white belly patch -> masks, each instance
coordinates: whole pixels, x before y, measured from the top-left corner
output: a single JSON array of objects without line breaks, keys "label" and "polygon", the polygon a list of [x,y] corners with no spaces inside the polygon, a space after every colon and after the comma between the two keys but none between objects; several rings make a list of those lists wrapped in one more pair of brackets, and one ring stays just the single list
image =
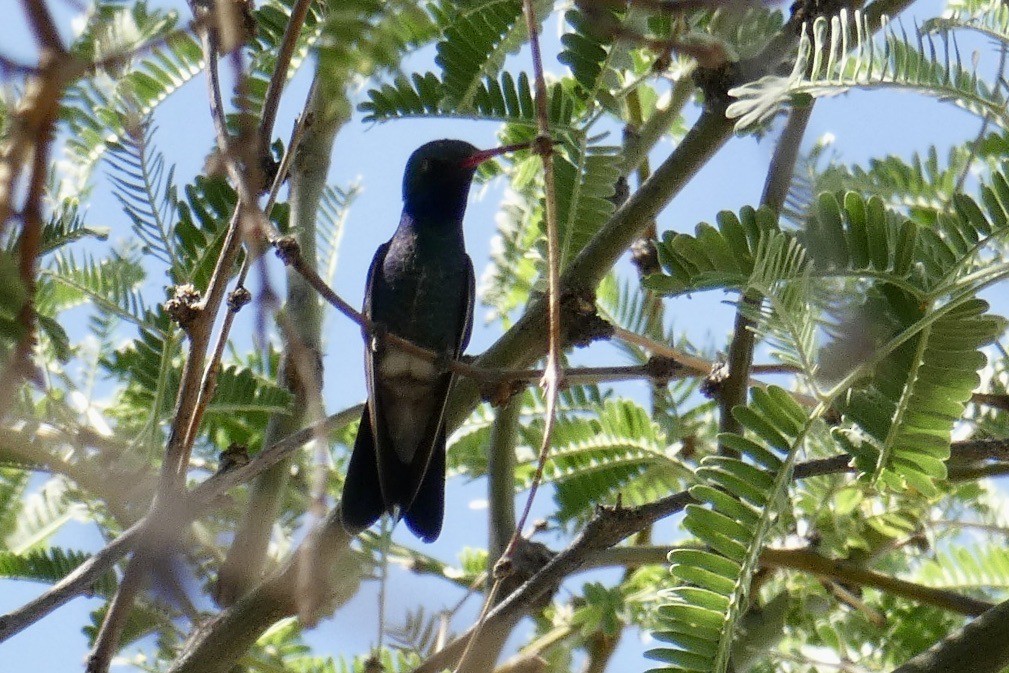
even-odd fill
[{"label": "white belly patch", "polygon": [[432,381],[438,376],[438,372],[433,362],[405,352],[400,350],[390,349],[381,358],[378,365],[378,374],[383,380],[404,379],[411,379],[421,382]]},{"label": "white belly patch", "polygon": [[402,462],[411,463],[433,415],[437,412],[440,401],[434,398],[435,383],[441,374],[433,363],[420,357],[392,348],[383,354],[376,364],[377,376],[384,405],[384,419],[395,452]]}]

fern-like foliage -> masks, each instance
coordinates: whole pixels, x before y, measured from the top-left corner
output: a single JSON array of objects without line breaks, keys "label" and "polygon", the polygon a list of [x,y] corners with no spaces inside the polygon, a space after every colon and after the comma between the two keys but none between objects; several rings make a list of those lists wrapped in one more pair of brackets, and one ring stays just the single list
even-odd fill
[{"label": "fern-like foliage", "polygon": [[[243,113],[249,114],[254,118],[260,117],[270,81],[276,69],[276,60],[294,4],[293,0],[270,0],[255,8],[252,15],[256,27],[254,36],[247,48],[249,59],[244,86],[245,99],[234,101],[235,108],[240,111],[226,115],[228,127],[232,134],[237,136],[244,130],[243,123],[248,124],[248,118],[243,118]],[[304,61],[313,45],[318,41],[321,21],[325,10],[318,3],[312,3],[306,15],[303,29],[299,34],[286,75],[289,79]]]},{"label": "fern-like foliage", "polygon": [[0,467],[0,539],[6,539],[15,532],[25,493],[29,484],[30,474],[27,470],[4,467]]},{"label": "fern-like foliage", "polygon": [[[532,132],[536,125],[536,114],[530,78],[523,71],[517,78],[506,71],[497,78],[482,80],[472,94],[470,106],[462,110],[446,101],[444,83],[433,73],[413,74],[410,79],[400,75],[391,83],[369,91],[369,99],[359,106],[365,114],[365,121],[384,121],[396,118],[433,117],[493,120],[526,127]],[[548,91],[548,116],[552,127],[560,131],[574,129],[574,116],[580,102],[560,83],[555,83]]]},{"label": "fern-like foliage", "polygon": [[345,190],[337,187],[328,186],[322,190],[316,219],[317,235],[318,268],[321,276],[330,283],[335,274],[344,227],[351,205],[360,191],[356,184]]},{"label": "fern-like foliage", "polygon": [[[171,414],[181,378],[182,365],[175,356],[179,347],[179,336],[164,313],[160,311],[146,315],[145,324],[139,331],[139,337],[112,354],[104,363],[108,371],[129,381],[130,385],[122,393],[120,402],[125,408],[148,409],[150,414],[143,422],[144,430],[151,431]],[[285,389],[247,366],[229,365],[220,371],[214,396],[206,410],[206,436],[219,447],[234,443],[250,446],[261,438],[261,431],[269,415],[290,413],[291,394]],[[123,419],[136,424],[137,418]]]},{"label": "fern-like foliage", "polygon": [[757,81],[729,90],[736,99],[727,110],[729,117],[738,118],[737,129],[752,128],[764,123],[787,102],[801,102],[812,97],[836,95],[854,88],[903,89],[950,101],[1005,128],[1009,126],[1005,97],[1000,87],[987,84],[971,69],[963,65],[955,41],[951,35],[944,33],[938,38],[930,33],[917,31],[910,37],[902,30],[888,29],[880,42],[873,39],[871,29],[858,11],[852,17],[844,10],[833,19],[817,18],[800,40],[798,56],[790,76],[766,76]]},{"label": "fern-like foliage", "polygon": [[258,429],[264,427],[268,416],[290,414],[293,397],[289,391],[246,367],[228,366],[219,373],[214,398],[206,408],[206,432],[216,446],[227,446],[233,443],[248,445],[262,436]]},{"label": "fern-like foliage", "polygon": [[954,591],[985,595],[1000,595],[1009,588],[1009,561],[1000,545],[986,545],[978,547],[968,547],[953,545],[949,549],[937,553],[935,557],[924,564],[918,572],[918,579],[926,585],[948,589]]},{"label": "fern-like foliage", "polygon": [[[0,577],[40,582],[53,584],[61,580],[89,558],[90,554],[81,551],[64,549],[60,547],[49,547],[42,549],[35,549],[22,554],[5,551],[0,551]],[[89,587],[93,595],[109,598],[114,594],[117,583],[114,573],[110,572],[103,575]]]},{"label": "fern-like foliage", "polygon": [[703,549],[676,549],[669,554],[671,573],[680,584],[667,592],[659,609],[660,624],[654,636],[667,645],[649,651],[647,656],[667,664],[660,671],[726,671],[737,620],[746,608],[751,578],[758,565],[758,557],[787,489],[796,453],[811,425],[807,414],[783,389],[753,389],[751,404],[734,408],[733,415],[757,440],[734,434],[720,435],[721,441],[739,452],[740,457],[710,456],[703,459],[696,474],[700,482],[689,490],[697,503],[687,506],[684,525],[704,545]]},{"label": "fern-like foliage", "polygon": [[632,68],[629,45],[627,41],[613,41],[614,31],[608,27],[619,26],[624,19],[625,12],[618,11],[613,7],[597,7],[590,18],[579,8],[569,10],[564,16],[571,29],[561,36],[563,48],[557,59],[568,66],[579,88],[579,93],[590,107],[597,104],[612,112],[619,113],[619,103],[615,95],[621,84],[620,71]]},{"label": "fern-like foliage", "polygon": [[363,76],[379,74],[395,67],[403,54],[410,49],[427,43],[437,37],[437,27],[422,5],[404,0],[354,0],[329,5],[319,44],[320,70],[320,84],[332,107],[327,114],[350,115],[348,95],[354,81]]},{"label": "fern-like foliage", "polygon": [[[558,505],[556,517],[565,522],[592,509],[595,504],[612,502],[620,492],[624,504],[638,504],[652,500],[676,488],[688,472],[667,450],[668,444],[664,435],[643,407],[625,399],[605,402],[596,417],[563,419],[556,424],[552,440],[553,445],[543,478],[554,484],[555,499]],[[524,481],[532,477],[530,464],[529,470],[521,470],[518,476]]]},{"label": "fern-like foliage", "polygon": [[78,305],[89,303],[106,312],[133,323],[145,323],[146,306],[139,289],[147,274],[137,258],[114,253],[104,260],[97,260],[88,255],[79,261],[69,250],[55,256],[51,264],[40,271],[40,278],[46,281],[37,290],[37,301],[40,312],[54,318],[58,313]]},{"label": "fern-like foliage", "polygon": [[42,228],[39,252],[40,256],[44,256],[77,241],[90,238],[105,241],[108,237],[108,229],[88,226],[85,222],[76,199],[66,199],[56,210]]},{"label": "fern-like foliage", "polygon": [[972,154],[964,147],[953,147],[944,161],[940,159],[938,152],[934,146],[929,148],[925,157],[916,152],[908,159],[892,155],[877,159],[871,159],[866,167],[833,164],[826,167],[818,176],[815,188],[816,194],[825,191],[838,192],[853,191],[878,196],[890,207],[907,207],[912,218],[921,221],[933,216],[937,212],[948,212],[960,178],[968,168]]},{"label": "fern-like foliage", "polygon": [[985,365],[986,357],[980,350],[1004,331],[1005,323],[999,318],[987,315],[988,303],[978,299],[972,299],[935,311],[931,320],[916,334],[891,351],[876,367],[876,375],[870,384],[851,391],[840,406],[846,415],[875,441],[852,444],[851,449],[857,458],[874,466],[870,470],[896,488],[903,488],[902,479],[927,496],[938,495],[933,480],[945,478],[951,431],[961,417],[971,393],[980,382],[977,372]]},{"label": "fern-like foliage", "polygon": [[176,253],[172,232],[177,208],[177,192],[174,182],[174,167],[166,168],[164,157],[154,146],[153,138],[156,128],[151,123],[143,123],[129,131],[118,141],[109,144],[108,163],[115,196],[131,222],[133,231],[142,243],[142,252],[165,265],[171,278],[178,280],[182,275],[181,262]]},{"label": "fern-like foliage", "polygon": [[[174,31],[171,36],[139,58],[125,58],[70,87],[63,101],[62,118],[69,128],[67,149],[82,179],[86,179],[91,169],[110,143],[119,140],[166,98],[198,74],[203,64],[202,48],[192,36]],[[120,53],[130,54],[143,44],[160,41],[177,27],[176,13],[149,9],[143,1],[124,8],[120,3],[102,2],[94,12],[93,31],[86,31],[74,48],[86,58],[98,59]]]},{"label": "fern-like foliage", "polygon": [[[173,251],[178,262],[179,276],[173,279],[177,283],[191,283],[202,292],[207,286],[222,245],[229,219],[234,211],[237,200],[235,191],[220,177],[209,178],[198,175],[195,181],[184,188],[185,198],[177,202],[178,219],[173,229],[174,239]],[[272,209],[271,218],[281,231],[285,229],[287,209],[286,205]]]},{"label": "fern-like foliage", "polygon": [[616,208],[612,200],[620,170],[621,157],[610,147],[587,146],[583,143],[568,148],[570,152],[554,159],[554,175],[561,270],[580,251],[609,218]]},{"label": "fern-like foliage", "polygon": [[408,610],[402,623],[388,627],[386,631],[393,647],[404,652],[428,656],[435,651],[442,635],[443,623],[443,616],[438,614],[427,615],[422,606],[414,610]]},{"label": "fern-like foliage", "polygon": [[922,26],[922,31],[935,32],[947,32],[960,29],[976,31],[998,43],[1009,43],[1009,8],[1000,2],[989,0],[970,0],[966,2],[952,2],[943,16],[928,20]]},{"label": "fern-like foliage", "polygon": [[753,271],[756,252],[762,241],[770,234],[779,232],[776,215],[769,209],[743,208],[738,216],[727,211],[717,214],[717,228],[705,223],[698,224],[694,236],[665,232],[661,241],[657,243],[657,252],[665,274],[649,276],[645,281],[646,288],[671,296],[701,290],[729,287],[739,287],[748,280]]},{"label": "fern-like foliage", "polygon": [[[442,2],[433,8],[438,24],[443,27],[443,38],[438,42],[436,62],[441,68],[446,104],[465,110],[474,107],[477,96],[485,80],[496,78],[508,54],[518,50],[528,37],[520,0],[471,0],[464,2]],[[533,3],[537,18],[542,22],[550,12],[553,3],[548,0],[537,0]]]},{"label": "fern-like foliage", "polygon": [[[812,376],[820,364],[840,360],[838,346],[854,340],[866,345],[867,353],[849,360],[848,373],[831,374],[840,380],[829,395],[844,395],[837,406],[867,437],[848,446],[863,469],[899,489],[904,479],[924,494],[936,495],[934,480],[944,478],[952,426],[961,416],[986,360],[980,349],[998,337],[1006,327],[1001,319],[985,315],[988,305],[974,296],[984,281],[1006,271],[982,267],[980,252],[1009,232],[1009,183],[998,173],[981,189],[981,206],[965,195],[953,196],[951,214],[938,213],[930,227],[888,210],[877,196],[867,200],[852,192],[841,197],[823,193],[803,232],[781,232],[771,213],[744,209],[738,217],[722,213],[717,228],[699,224],[695,236],[667,234],[657,248],[666,274],[648,279],[647,286],[671,294],[716,287],[758,291],[763,301],[750,311],[756,333],[766,337],[782,359]],[[829,304],[838,285],[810,284],[813,276],[839,283],[865,282],[863,302],[855,309],[864,319],[837,327],[842,336],[817,358],[818,304]],[[850,368],[869,357],[871,364]],[[969,279],[963,288],[957,278]]]},{"label": "fern-like foliage", "polygon": [[41,489],[25,497],[18,510],[16,525],[3,540],[3,548],[15,554],[24,554],[36,549],[41,549],[62,526],[83,514],[84,505],[67,497],[67,484],[60,478],[52,478],[46,482]]},{"label": "fern-like foliage", "polygon": [[491,308],[490,320],[499,319],[506,327],[510,326],[511,315],[524,304],[535,283],[543,261],[542,255],[536,243],[541,234],[539,230],[528,226],[528,222],[542,220],[542,201],[529,194],[509,190],[499,210],[496,220],[496,232],[491,244],[491,261],[480,280],[479,294],[483,302]]}]

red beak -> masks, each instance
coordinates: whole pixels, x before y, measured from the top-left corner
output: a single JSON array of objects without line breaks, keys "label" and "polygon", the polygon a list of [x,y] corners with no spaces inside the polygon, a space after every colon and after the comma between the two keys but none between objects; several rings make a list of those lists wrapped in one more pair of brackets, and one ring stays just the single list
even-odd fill
[{"label": "red beak", "polygon": [[475,168],[486,161],[502,154],[514,151],[531,148],[529,143],[521,143],[501,147],[478,151],[462,161],[462,167],[467,168]]}]

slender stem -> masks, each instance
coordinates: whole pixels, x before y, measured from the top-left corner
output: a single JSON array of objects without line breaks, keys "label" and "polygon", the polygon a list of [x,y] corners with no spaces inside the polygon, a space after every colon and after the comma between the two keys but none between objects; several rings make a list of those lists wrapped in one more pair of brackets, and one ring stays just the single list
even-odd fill
[{"label": "slender stem", "polygon": [[831,580],[871,587],[916,602],[935,606],[945,610],[971,616],[978,616],[992,607],[992,603],[946,590],[923,586],[866,569],[845,561],[830,559],[809,549],[768,549],[761,551],[761,564],[767,567],[786,568],[811,573]]},{"label": "slender stem", "polygon": [[[294,413],[273,415],[267,420],[266,443],[296,430],[312,415],[306,413],[313,407],[321,414],[320,388],[321,350],[321,311],[317,297],[300,275],[288,269],[287,304],[277,318],[285,338],[281,377],[285,385],[295,396]],[[294,129],[274,184],[278,188],[289,167],[293,167],[290,179],[291,225],[296,232],[299,249],[314,270],[315,264],[316,213],[329,165],[328,160],[340,121],[318,114],[322,105],[316,75]],[[251,488],[248,505],[220,570],[214,596],[220,605],[230,605],[259,582],[265,565],[270,533],[279,511],[282,496],[290,471],[290,462],[285,460],[258,476]],[[267,209],[271,208],[274,198],[267,201]]]},{"label": "slender stem", "polygon": [[[719,430],[723,433],[740,434],[742,426],[732,413],[733,407],[746,403],[755,344],[754,323],[749,317],[764,299],[758,291],[748,290],[742,294],[735,318],[733,335],[729,346],[727,359],[728,377],[720,384],[718,399],[720,412],[719,419]],[[784,131],[779,139],[772,157],[760,203],[776,211],[780,211],[791,185],[796,159],[812,110],[812,105],[806,107],[792,108]],[[723,453],[731,452],[726,446],[720,446],[719,451]]]},{"label": "slender stem", "polygon": [[139,566],[147,564],[146,555],[135,552],[128,564],[115,595],[109,606],[97,636],[94,647],[87,661],[86,673],[107,673],[118,646],[129,613],[146,577],[148,568]]},{"label": "slender stem", "polygon": [[[520,539],[541,481],[551,442],[551,438],[556,418],[556,404],[563,375],[561,352],[559,244],[553,164],[553,142],[550,135],[547,93],[539,41],[537,21],[532,0],[523,0],[523,10],[529,39],[534,75],[536,119],[538,135],[533,149],[542,159],[545,197],[545,211],[547,246],[547,322],[548,326],[546,367],[541,386],[545,388],[546,410],[544,427],[536,470],[522,511],[512,531],[510,540],[498,560],[498,569],[507,567]],[[494,572],[494,580],[480,615],[455,668],[456,673],[465,672],[468,659],[483,631],[483,625],[491,605],[495,602],[504,576],[504,572]],[[479,665],[486,665],[490,657],[481,656]],[[500,629],[492,629],[496,634]]]},{"label": "slender stem", "polygon": [[268,150],[272,133],[293,54],[297,45],[297,41],[313,0],[298,0],[291,11],[282,41],[277,54],[273,75],[270,80],[264,100],[259,129],[260,152],[264,153]]},{"label": "slender stem", "polygon": [[505,552],[516,529],[515,512],[515,472],[516,462],[515,449],[521,409],[521,396],[514,396],[505,404],[498,408],[492,429],[488,451],[488,494],[489,508],[488,571],[492,571],[495,565]]},{"label": "slender stem", "polygon": [[49,50],[62,54],[66,51],[52,15],[45,0],[23,0],[22,4],[40,49],[44,51]]},{"label": "slender stem", "polygon": [[40,596],[19,608],[0,617],[0,643],[15,635],[75,597],[87,593],[97,580],[135,547],[156,523],[156,517],[174,517],[179,526],[225,504],[221,497],[233,488],[249,481],[262,472],[276,464],[313,439],[320,432],[329,432],[359,418],[364,405],[358,404],[328,417],[320,423],[297,432],[263,450],[248,463],[215,474],[192,490],[176,509],[157,512],[152,508],[144,519],[133,525],[80,565]]}]

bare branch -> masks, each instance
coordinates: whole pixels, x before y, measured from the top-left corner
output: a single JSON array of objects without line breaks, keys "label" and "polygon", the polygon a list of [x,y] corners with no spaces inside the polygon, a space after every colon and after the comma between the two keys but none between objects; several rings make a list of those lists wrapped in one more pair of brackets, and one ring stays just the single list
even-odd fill
[{"label": "bare branch", "polygon": [[[180,501],[178,510],[160,512],[160,516],[174,519],[179,527],[219,506],[221,497],[233,488],[248,481],[285,458],[314,438],[318,432],[329,432],[359,418],[364,405],[359,404],[328,417],[320,423],[297,432],[263,450],[248,463],[215,474],[193,489],[186,498]],[[145,518],[125,531],[100,551],[83,563],[39,597],[17,609],[0,617],[0,643],[18,633],[76,596],[85,594],[98,579],[134,548],[150,528],[157,523],[150,512]]]}]

